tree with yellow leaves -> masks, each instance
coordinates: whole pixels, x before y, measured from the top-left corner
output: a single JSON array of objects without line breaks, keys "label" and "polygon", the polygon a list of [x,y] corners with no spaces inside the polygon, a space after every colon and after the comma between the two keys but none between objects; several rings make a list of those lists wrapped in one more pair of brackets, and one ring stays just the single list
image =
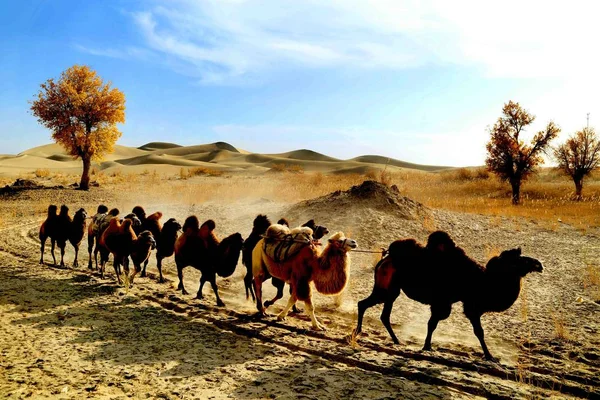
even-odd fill
[{"label": "tree with yellow leaves", "polygon": [[121,135],[115,124],[125,122],[125,94],[116,88],[111,88],[111,82],[104,83],[97,73],[87,66],[74,65],[63,72],[58,80],[50,79],[41,84],[41,88],[35,100],[31,101],[31,111],[41,124],[52,131],[52,138],[61,145],[75,158],[81,158],[83,162],[83,170],[79,188],[87,191],[89,187],[91,160],[100,159],[106,154],[113,151],[113,147],[116,141]]},{"label": "tree with yellow leaves", "polygon": [[494,173],[502,180],[510,182],[512,190],[512,203],[517,206],[520,202],[520,188],[522,183],[534,172],[536,167],[544,162],[542,156],[549,146],[549,142],[557,136],[561,129],[552,122],[549,122],[545,129],[537,133],[533,138],[530,145],[525,144],[521,135],[526,127],[534,122],[535,117],[520,106],[517,102],[510,101],[504,105],[502,112],[503,114],[489,131],[490,135],[490,140],[486,146],[488,153],[486,163],[488,170]]}]

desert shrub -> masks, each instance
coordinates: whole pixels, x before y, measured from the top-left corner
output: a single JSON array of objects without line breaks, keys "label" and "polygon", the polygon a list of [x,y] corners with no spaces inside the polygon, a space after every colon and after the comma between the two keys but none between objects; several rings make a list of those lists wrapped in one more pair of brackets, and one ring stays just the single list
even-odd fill
[{"label": "desert shrub", "polygon": [[34,171],[34,175],[38,178],[45,178],[49,177],[50,173],[51,172],[47,169],[37,169]]},{"label": "desert shrub", "polygon": [[225,173],[221,170],[204,167],[196,167],[194,168],[193,168],[188,171],[190,177],[191,176],[199,176],[203,175],[214,176],[221,176]]},{"label": "desert shrub", "polygon": [[385,170],[385,169],[379,172],[379,182],[387,186],[390,186],[392,181],[392,176],[391,172]]},{"label": "desert shrub", "polygon": [[365,176],[367,180],[371,180],[375,181],[378,179],[377,172],[374,170],[368,170],[365,174]]},{"label": "desert shrub", "polygon": [[189,178],[190,177],[189,170],[182,167],[181,166],[179,173],[179,178],[183,180],[185,180]]},{"label": "desert shrub", "polygon": [[304,171],[303,167],[301,165],[291,164],[280,163],[276,163],[271,165],[271,171],[276,172],[280,172],[299,173],[303,173]]}]

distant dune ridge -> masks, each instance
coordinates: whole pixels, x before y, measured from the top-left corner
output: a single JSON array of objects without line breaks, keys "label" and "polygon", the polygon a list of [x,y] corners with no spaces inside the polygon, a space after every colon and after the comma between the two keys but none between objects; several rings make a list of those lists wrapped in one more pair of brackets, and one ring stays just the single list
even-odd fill
[{"label": "distant dune ridge", "polygon": [[[203,167],[232,172],[260,173],[292,166],[308,172],[337,173],[364,173],[385,168],[392,170],[406,168],[424,171],[436,171],[449,168],[442,166],[421,165],[375,155],[365,155],[347,160],[341,160],[307,149],[302,149],[276,154],[251,153],[237,148],[225,142],[188,146],[165,142],[151,142],[136,148],[116,145],[113,153],[106,155],[102,161],[92,163],[95,169],[107,172],[119,171],[133,173],[152,169],[168,173],[176,173],[181,168]],[[11,175],[30,172],[40,168],[62,173],[80,173],[82,161],[73,159],[59,144],[49,144],[27,150],[17,155],[0,155],[0,175]]]}]

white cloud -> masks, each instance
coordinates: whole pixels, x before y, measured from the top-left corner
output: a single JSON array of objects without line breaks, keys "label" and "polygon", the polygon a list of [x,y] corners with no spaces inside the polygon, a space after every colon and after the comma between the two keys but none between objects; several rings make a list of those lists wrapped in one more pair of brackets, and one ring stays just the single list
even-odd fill
[{"label": "white cloud", "polygon": [[153,6],[132,14],[148,47],[188,65],[204,83],[221,83],[246,77],[260,77],[265,71],[288,66],[363,68],[407,68],[427,64],[449,63],[477,67],[490,76],[503,77],[553,77],[566,78],[583,73],[591,73],[594,66],[583,61],[600,33],[600,26],[595,21],[600,5],[594,1],[552,2],[509,0],[501,2],[461,1],[340,0],[320,1],[271,0],[255,1],[233,0],[174,0],[155,2]]}]

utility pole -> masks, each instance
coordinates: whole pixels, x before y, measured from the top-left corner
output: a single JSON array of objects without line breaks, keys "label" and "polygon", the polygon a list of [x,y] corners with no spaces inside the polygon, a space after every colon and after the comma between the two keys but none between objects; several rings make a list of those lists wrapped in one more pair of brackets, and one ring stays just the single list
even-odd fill
[{"label": "utility pole", "polygon": [[587,127],[589,130],[589,118],[590,114],[588,111],[587,116]]}]

